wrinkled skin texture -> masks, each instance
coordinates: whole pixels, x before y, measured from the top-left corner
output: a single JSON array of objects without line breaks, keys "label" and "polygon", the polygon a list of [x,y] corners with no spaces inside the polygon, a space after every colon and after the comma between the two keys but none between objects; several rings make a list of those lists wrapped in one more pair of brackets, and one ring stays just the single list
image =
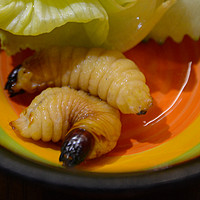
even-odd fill
[{"label": "wrinkled skin texture", "polygon": [[[152,100],[149,89],[145,82],[146,82],[145,77],[135,64],[134,62],[128,59],[121,53],[117,51],[101,49],[102,48],[94,48],[90,49],[84,48],[62,47],[64,48],[51,47],[53,48],[45,49],[26,59],[18,70],[12,72],[8,78],[7,89],[11,96],[18,94],[21,91],[25,91],[29,93],[33,93],[37,91],[41,91],[49,87],[54,87],[69,86],[75,89],[80,89],[100,98],[106,101],[114,107],[119,109],[122,113],[129,114],[145,113],[152,104]],[[14,77],[18,76],[11,81],[9,77]]]},{"label": "wrinkled skin texture", "polygon": [[61,151],[60,161],[64,162],[65,165],[72,166],[80,163],[84,160],[98,157],[110,151],[115,147],[121,132],[121,128],[120,115],[118,110],[112,107],[105,102],[96,97],[91,96],[82,91],[77,91],[68,87],[58,88],[49,88],[45,90],[33,100],[31,104],[22,112],[17,120],[10,122],[11,126],[16,133],[26,138],[31,138],[34,140],[42,140],[45,142],[51,141],[56,142],[63,140]]}]

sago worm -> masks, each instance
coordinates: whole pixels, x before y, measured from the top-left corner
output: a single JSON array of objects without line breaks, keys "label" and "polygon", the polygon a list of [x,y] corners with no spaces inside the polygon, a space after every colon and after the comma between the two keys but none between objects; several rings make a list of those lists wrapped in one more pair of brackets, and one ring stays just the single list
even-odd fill
[{"label": "sago worm", "polygon": [[115,147],[121,132],[121,124],[119,111],[98,98],[90,95],[81,90],[77,91],[68,87],[59,88],[55,87],[53,88],[49,88],[43,91],[40,95],[36,96],[28,107],[22,112],[17,120],[10,122],[10,124],[14,131],[26,138],[31,138],[34,140],[41,140],[46,142],[51,141],[56,142],[63,139],[63,144],[61,150],[60,161],[64,161],[65,165],[72,166],[80,163],[85,159],[90,159],[98,157],[110,151]]},{"label": "sago worm", "polygon": [[118,109],[123,113],[144,114],[152,104],[152,100],[149,89],[145,82],[146,82],[144,75],[138,68],[134,62],[126,58],[121,52],[99,48],[93,48],[89,49],[85,48],[65,47],[60,48],[56,47],[53,47],[48,49],[44,49],[28,58],[11,72],[5,87],[12,97],[13,96],[24,91],[31,93],[44,90],[48,87],[53,87],[70,86],[71,88],[84,90],[95,96],[99,96],[103,100],[107,101],[111,105]]}]

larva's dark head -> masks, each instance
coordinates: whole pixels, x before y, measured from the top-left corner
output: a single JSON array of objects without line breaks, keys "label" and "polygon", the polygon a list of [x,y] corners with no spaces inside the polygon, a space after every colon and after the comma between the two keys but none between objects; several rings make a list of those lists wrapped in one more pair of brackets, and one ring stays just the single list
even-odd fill
[{"label": "larva's dark head", "polygon": [[136,114],[138,115],[144,115],[148,112],[145,110],[141,110],[141,111]]},{"label": "larva's dark head", "polygon": [[84,161],[92,149],[93,147],[94,142],[94,138],[91,133],[90,133],[87,131],[86,130],[77,128],[78,129],[74,129],[67,134],[61,148],[61,154],[59,159],[64,165],[65,166],[71,167],[79,164]]},{"label": "larva's dark head", "polygon": [[4,89],[9,91],[7,92],[11,95],[9,96],[12,97],[18,94],[20,94],[24,92],[24,90],[20,90],[16,92],[16,91],[13,90],[13,88],[15,85],[17,81],[18,72],[21,67],[21,65],[19,65],[11,71],[7,79],[7,81],[5,85],[5,88]]}]

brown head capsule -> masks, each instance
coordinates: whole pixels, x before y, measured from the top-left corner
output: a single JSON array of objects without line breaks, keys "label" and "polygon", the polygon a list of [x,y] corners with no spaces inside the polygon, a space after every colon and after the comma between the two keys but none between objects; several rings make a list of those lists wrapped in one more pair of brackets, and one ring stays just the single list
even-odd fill
[{"label": "brown head capsule", "polygon": [[18,91],[14,89],[13,89],[16,84],[17,84],[18,72],[21,67],[21,65],[19,65],[11,71],[7,79],[7,81],[4,89],[7,90],[8,90],[8,92],[10,96],[11,97],[12,97],[18,94],[24,93],[24,90],[23,89],[19,89]]},{"label": "brown head capsule", "polygon": [[65,166],[69,166],[69,167],[80,164],[80,163],[84,161],[92,149],[94,143],[94,139],[91,133],[90,133],[86,130],[77,128],[75,129],[74,129],[67,134],[62,145],[61,150],[61,154],[59,159]]}]

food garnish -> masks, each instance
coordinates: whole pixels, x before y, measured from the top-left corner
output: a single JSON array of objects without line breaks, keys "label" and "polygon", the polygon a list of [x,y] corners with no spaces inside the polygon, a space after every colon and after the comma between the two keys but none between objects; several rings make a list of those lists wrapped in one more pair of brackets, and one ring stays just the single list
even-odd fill
[{"label": "food garnish", "polygon": [[0,2],[0,31],[1,47],[9,54],[15,54],[23,49],[30,48],[37,51],[43,48],[47,48],[53,45],[60,46],[72,45],[73,46],[96,47],[101,47],[118,50],[123,52],[133,47],[145,38],[166,12],[177,0],[119,0],[115,1],[101,0],[64,0],[37,0],[39,1],[31,0],[5,0]]},{"label": "food garnish", "polygon": [[160,43],[164,43],[165,40],[169,37],[173,39],[174,41],[178,43],[182,41],[185,35],[187,35],[194,40],[198,40],[200,36],[200,22],[199,24],[200,18],[199,12],[200,8],[200,1],[198,0],[178,0],[165,14],[152,30],[148,37],[151,38]]}]

